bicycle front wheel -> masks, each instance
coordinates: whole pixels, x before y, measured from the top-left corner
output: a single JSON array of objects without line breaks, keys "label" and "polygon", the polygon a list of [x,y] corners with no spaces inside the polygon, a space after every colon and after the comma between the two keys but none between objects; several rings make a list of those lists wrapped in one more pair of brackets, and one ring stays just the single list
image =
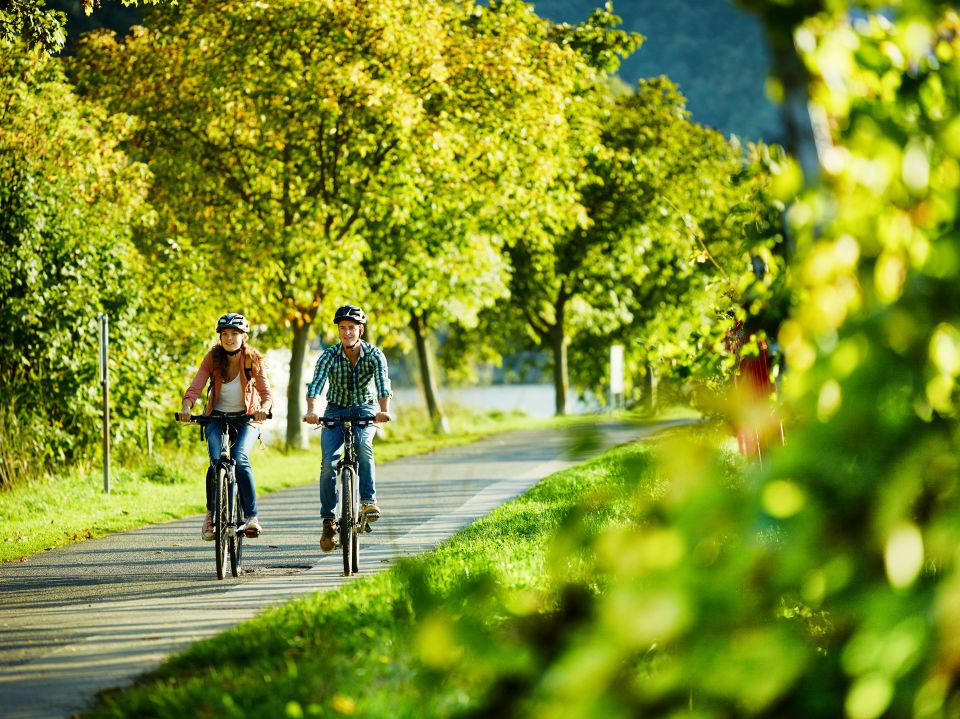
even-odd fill
[{"label": "bicycle front wheel", "polygon": [[352,515],[351,532],[352,536],[351,553],[351,569],[353,574],[357,574],[359,570],[360,542],[361,536],[363,532],[363,524],[361,520],[361,505],[359,497],[359,484],[357,472],[351,470],[352,502]]},{"label": "bicycle front wheel", "polygon": [[357,510],[354,499],[353,489],[356,483],[354,469],[345,466],[340,472],[341,488],[341,510],[339,526],[339,536],[343,559],[344,576],[350,576],[353,564],[353,550],[355,535],[353,529],[355,516]]},{"label": "bicycle front wheel", "polygon": [[226,467],[218,467],[216,476],[217,482],[214,500],[214,529],[215,533],[214,542],[216,571],[218,579],[224,579],[226,571],[226,559],[228,539],[229,515],[228,480]]},{"label": "bicycle front wheel", "polygon": [[242,511],[239,498],[239,491],[234,477],[231,477],[230,488],[230,493],[232,496],[232,500],[230,504],[232,510],[229,518],[230,524],[234,529],[232,535],[229,539],[229,552],[231,572],[234,577],[240,576],[242,569],[242,559],[243,539],[244,533],[235,530],[241,523],[242,515]]}]

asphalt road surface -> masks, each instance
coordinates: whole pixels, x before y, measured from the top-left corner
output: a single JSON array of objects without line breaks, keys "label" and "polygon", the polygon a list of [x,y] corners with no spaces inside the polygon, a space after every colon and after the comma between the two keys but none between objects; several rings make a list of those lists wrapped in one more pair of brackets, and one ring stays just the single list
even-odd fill
[{"label": "asphalt road surface", "polygon": [[[212,544],[199,540],[200,516],[154,525],[38,554],[25,562],[0,564],[0,716],[10,719],[66,718],[89,707],[99,690],[123,686],[196,640],[218,633],[296,595],[340,587],[344,582],[341,553],[321,554],[319,547],[319,490],[314,483],[258,497],[264,531],[260,538],[244,542],[244,571],[239,578],[216,579]],[[378,502],[385,513],[361,546],[361,577],[381,570],[400,557],[426,551],[548,475],[581,462],[605,448],[646,436],[666,425],[610,424],[593,431],[531,430],[488,438],[470,445],[377,465]]]}]

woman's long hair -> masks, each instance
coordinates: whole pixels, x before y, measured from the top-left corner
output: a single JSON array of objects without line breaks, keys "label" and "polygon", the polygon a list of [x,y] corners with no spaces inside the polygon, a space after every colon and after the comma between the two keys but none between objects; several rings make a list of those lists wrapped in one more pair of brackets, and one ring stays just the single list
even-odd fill
[{"label": "woman's long hair", "polygon": [[[212,357],[215,370],[220,374],[222,382],[227,382],[228,364],[229,357],[221,344],[217,343],[212,349]],[[244,341],[242,346],[245,352],[251,356],[252,360],[252,376],[255,377],[260,373],[260,363],[262,358],[262,354]]]}]

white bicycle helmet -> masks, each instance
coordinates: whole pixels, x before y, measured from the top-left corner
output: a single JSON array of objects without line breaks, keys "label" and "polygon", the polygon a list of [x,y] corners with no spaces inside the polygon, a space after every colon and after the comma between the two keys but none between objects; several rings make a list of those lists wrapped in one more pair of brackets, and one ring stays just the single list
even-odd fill
[{"label": "white bicycle helmet", "polygon": [[224,330],[230,328],[249,334],[250,328],[249,322],[243,315],[236,313],[227,313],[218,320],[215,333],[219,334]]}]

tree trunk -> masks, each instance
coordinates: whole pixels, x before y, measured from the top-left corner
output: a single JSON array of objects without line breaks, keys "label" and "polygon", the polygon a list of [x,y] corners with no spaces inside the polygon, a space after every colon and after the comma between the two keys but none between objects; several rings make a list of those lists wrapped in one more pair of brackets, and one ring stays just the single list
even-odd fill
[{"label": "tree trunk", "polygon": [[410,326],[413,332],[420,369],[422,383],[426,405],[435,430],[439,434],[449,434],[449,425],[440,405],[433,366],[432,355],[429,344],[428,332],[422,320],[418,315],[411,313]]},{"label": "tree trunk", "polygon": [[[553,358],[553,376],[554,380],[556,417],[566,415],[566,400],[569,388],[567,361],[567,342],[561,321],[554,325],[550,331],[549,336]],[[563,316],[558,313],[558,317]]]},{"label": "tree trunk", "polygon": [[300,397],[304,394],[302,368],[308,342],[311,323],[298,323],[294,325],[287,392],[286,445],[287,449],[300,448],[304,446],[304,436],[302,432],[302,414]]},{"label": "tree trunk", "polygon": [[781,111],[785,134],[783,144],[790,154],[796,157],[804,173],[807,186],[815,183],[819,174],[819,161],[815,131],[815,118],[811,118],[808,110],[809,90],[809,74],[795,47],[793,30],[807,18],[815,16],[824,10],[826,3],[822,0],[795,0],[787,5],[775,4],[758,0],[738,0],[738,4],[757,15],[763,24],[772,62],[771,73],[781,82],[784,94]]},{"label": "tree trunk", "polygon": [[[820,165],[817,143],[815,119],[811,115],[809,105],[809,77],[806,69],[801,60],[791,48],[774,48],[775,62],[775,69],[783,85],[784,93],[784,100],[782,104],[782,115],[785,125],[787,150],[796,157],[803,171],[806,183],[812,185],[819,181]],[[829,131],[825,128],[818,128],[828,135],[820,142],[829,142]]]},{"label": "tree trunk", "polygon": [[645,369],[644,385],[645,405],[646,411],[651,415],[655,413],[657,408],[657,377],[652,364],[648,363]]}]

